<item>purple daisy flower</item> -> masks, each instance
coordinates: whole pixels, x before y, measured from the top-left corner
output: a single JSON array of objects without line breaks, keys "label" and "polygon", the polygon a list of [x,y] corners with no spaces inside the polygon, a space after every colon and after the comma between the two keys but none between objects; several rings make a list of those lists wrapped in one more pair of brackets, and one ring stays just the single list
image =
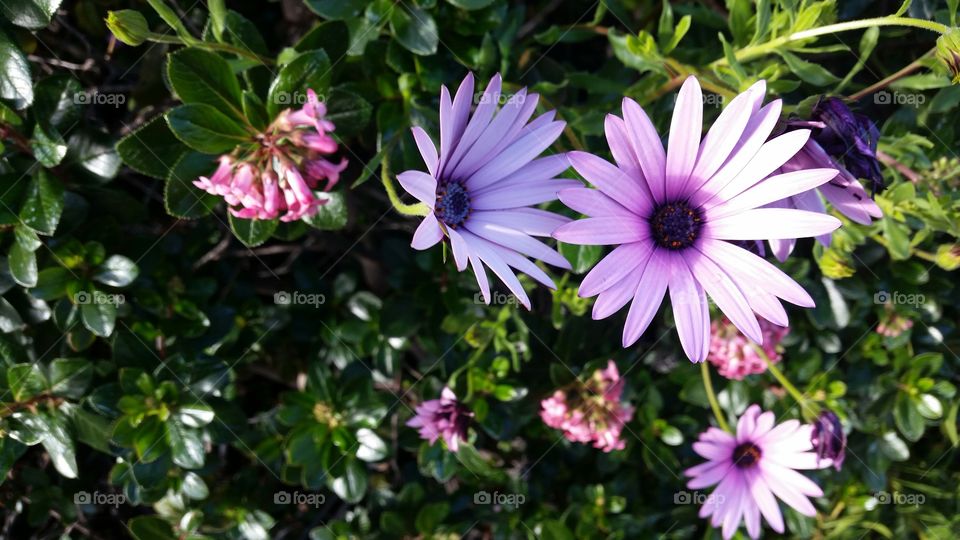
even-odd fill
[{"label": "purple daisy flower", "polygon": [[811,439],[812,425],[802,425],[796,420],[788,420],[776,426],[773,412],[762,412],[759,406],[751,405],[738,421],[736,435],[711,426],[693,445],[693,450],[708,461],[684,471],[685,475],[692,478],[686,486],[690,489],[700,489],[718,485],[707,498],[699,513],[702,518],[711,517],[711,526],[721,527],[724,539],[730,539],[744,520],[750,538],[760,537],[761,515],[775,531],[782,534],[784,530],[783,516],[776,500],[778,498],[801,514],[812,517],[816,515],[816,510],[807,497],[820,497],[824,493],[814,482],[796,471],[819,469],[830,465],[830,460],[820,460],[813,450]]},{"label": "purple daisy flower", "polygon": [[441,436],[448,447],[453,452],[458,451],[460,441],[467,440],[467,432],[470,420],[473,416],[473,412],[460,402],[450,388],[446,387],[442,390],[440,399],[424,401],[416,409],[416,415],[406,423],[407,426],[419,428],[420,437],[429,441],[432,446]]},{"label": "purple daisy flower", "polygon": [[845,455],[847,439],[840,419],[833,411],[823,410],[812,425],[811,442],[819,460],[829,460],[837,471],[841,470]]},{"label": "purple daisy flower", "polygon": [[709,350],[710,326],[707,294],[742,333],[757,343],[762,343],[762,332],[755,314],[781,326],[788,326],[787,315],[778,298],[809,308],[815,303],[802,287],[773,265],[731,242],[747,240],[793,238],[826,234],[841,225],[833,216],[795,209],[760,208],[766,204],[809,190],[830,180],[838,172],[833,169],[801,170],[767,178],[805,145],[810,131],[796,130],[767,141],[780,115],[780,100],[761,107],[766,85],[762,81],[730,102],[701,143],[702,97],[698,81],[690,76],[681,88],[674,112],[667,151],[642,108],[629,98],[623,101],[624,119],[608,114],[605,133],[617,166],[586,152],[570,152],[571,165],[598,190],[581,187],[560,191],[561,202],[589,217],[563,225],[554,232],[554,238],[578,245],[619,245],[585,277],[578,292],[582,298],[599,295],[593,309],[593,319],[607,318],[632,300],[622,337],[624,348],[634,343],[650,324],[668,290],[682,347],[692,362],[703,362]]},{"label": "purple daisy flower", "polygon": [[440,108],[440,151],[421,127],[413,127],[413,135],[429,172],[407,171],[397,176],[405,190],[431,209],[416,231],[411,246],[420,251],[448,238],[458,271],[463,271],[469,263],[472,267],[486,303],[490,304],[490,288],[485,268],[489,267],[506,285],[528,310],[531,304],[512,268],[551,288],[556,288],[549,276],[528,258],[538,259],[561,268],[570,269],[570,264],[562,255],[533,237],[549,237],[555,229],[570,219],[531,206],[557,199],[559,189],[581,185],[575,180],[554,178],[569,167],[566,154],[537,157],[559,137],[566,123],[554,120],[555,111],[549,111],[531,121],[539,96],[522,89],[496,108],[501,99],[501,79],[499,73],[492,78],[471,116],[471,102],[474,97],[474,78],[471,72],[462,82],[452,102],[446,86],[441,89]]}]

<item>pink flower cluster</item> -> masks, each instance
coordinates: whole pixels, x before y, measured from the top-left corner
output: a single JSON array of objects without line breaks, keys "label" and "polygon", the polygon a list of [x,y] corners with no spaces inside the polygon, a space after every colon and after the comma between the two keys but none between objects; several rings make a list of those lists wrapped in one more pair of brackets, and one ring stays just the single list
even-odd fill
[{"label": "pink flower cluster", "polygon": [[625,443],[620,437],[624,426],[632,417],[634,410],[632,406],[621,404],[620,399],[624,385],[615,363],[611,359],[606,369],[596,371],[586,383],[575,382],[575,390],[559,389],[550,397],[542,401],[540,415],[545,424],[552,428],[561,430],[569,441],[582,443],[593,443],[594,447],[609,452],[625,448]]},{"label": "pink flower cluster", "polygon": [[225,154],[219,158],[219,166],[210,177],[201,177],[193,183],[202,190],[222,197],[231,207],[229,212],[236,217],[246,219],[273,219],[279,217],[281,221],[292,221],[311,216],[328,200],[313,193],[321,181],[327,181],[322,191],[329,191],[338,181],[340,172],[348,165],[345,157],[336,165],[323,157],[337,151],[337,142],[329,135],[336,127],[326,119],[326,107],[312,90],[308,90],[308,101],[298,110],[287,109],[281,112],[265,132],[257,136],[258,147],[251,152],[238,156]]},{"label": "pink flower cluster", "polygon": [[[729,379],[741,380],[747,375],[763,373],[767,368],[764,359],[759,355],[755,344],[738,330],[726,317],[712,323],[712,334],[708,356],[708,360],[717,367],[719,373]],[[777,349],[780,342],[789,332],[788,328],[775,325],[762,318],[758,318],[763,338],[762,349],[772,363],[780,362],[781,356]]]}]

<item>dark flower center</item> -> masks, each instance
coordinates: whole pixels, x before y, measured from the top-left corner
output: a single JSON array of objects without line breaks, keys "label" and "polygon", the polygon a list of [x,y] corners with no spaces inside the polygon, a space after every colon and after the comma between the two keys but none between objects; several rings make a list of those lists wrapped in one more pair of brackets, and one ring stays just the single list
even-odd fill
[{"label": "dark flower center", "polygon": [[680,250],[691,246],[697,238],[703,223],[702,215],[699,209],[691,207],[686,201],[679,201],[662,204],[656,207],[650,219],[654,240],[660,247],[672,250]]},{"label": "dark flower center", "polygon": [[465,187],[458,181],[449,181],[441,184],[437,192],[437,199],[435,213],[438,219],[451,228],[455,228],[463,223],[469,215],[470,211],[470,197]]},{"label": "dark flower center", "polygon": [[732,457],[734,464],[740,468],[748,468],[757,464],[761,458],[762,452],[754,443],[746,442],[739,445],[734,449]]}]

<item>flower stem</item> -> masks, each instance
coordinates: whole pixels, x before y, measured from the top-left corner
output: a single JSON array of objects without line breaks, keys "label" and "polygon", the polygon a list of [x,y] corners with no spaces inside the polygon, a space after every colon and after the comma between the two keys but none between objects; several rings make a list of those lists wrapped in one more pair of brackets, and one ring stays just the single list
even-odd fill
[{"label": "flower stem", "polygon": [[713,389],[707,361],[701,362],[701,372],[705,391],[712,410],[719,425],[725,432],[732,433],[731,429],[725,418]]},{"label": "flower stem", "polygon": [[805,413],[809,411],[814,417],[819,412],[818,407],[807,398],[804,394],[800,392],[775,364],[771,360],[762,347],[754,343],[750,343],[758,355],[762,358],[770,372],[774,377],[801,406],[801,410]]},{"label": "flower stem", "polygon": [[232,53],[239,55],[258,62],[265,65],[269,65],[275,63],[272,59],[261,56],[249,50],[231,45],[226,43],[221,43],[205,41],[190,37],[181,37],[155,33],[150,33],[147,38],[150,41],[157,43],[173,44],[182,45]]},{"label": "flower stem", "polygon": [[[824,35],[879,26],[899,26],[919,28],[942,34],[949,30],[947,26],[937,22],[906,17],[887,16],[843,22],[797,32],[771,40],[762,44],[746,47],[735,52],[735,58],[739,61],[746,61],[775,52],[790,43]],[[728,64],[726,58],[721,58],[712,63],[711,68]]]},{"label": "flower stem", "polygon": [[381,180],[390,201],[394,208],[401,214],[411,216],[425,216],[429,213],[429,209],[424,203],[409,204],[403,203],[398,196],[397,191],[392,178],[389,172],[388,157],[385,148],[381,166]]}]

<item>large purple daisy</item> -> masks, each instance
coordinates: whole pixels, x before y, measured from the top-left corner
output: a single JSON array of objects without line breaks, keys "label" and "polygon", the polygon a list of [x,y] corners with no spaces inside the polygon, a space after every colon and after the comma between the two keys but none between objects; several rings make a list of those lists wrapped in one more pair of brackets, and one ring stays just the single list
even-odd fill
[{"label": "large purple daisy", "polygon": [[412,247],[419,250],[427,249],[446,237],[450,242],[457,269],[462,272],[471,263],[485,301],[490,303],[490,287],[484,266],[489,267],[506,285],[526,308],[530,308],[529,300],[512,268],[551,288],[555,287],[549,276],[526,257],[531,257],[565,269],[571,268],[569,262],[557,252],[533,237],[549,237],[555,229],[570,219],[531,206],[557,199],[559,189],[581,185],[576,180],[554,178],[569,167],[566,154],[559,154],[538,158],[560,135],[565,125],[563,121],[554,121],[555,111],[549,111],[529,122],[540,96],[527,93],[525,88],[509,97],[501,108],[501,79],[499,73],[492,78],[471,117],[471,103],[474,98],[474,77],[468,73],[452,101],[446,87],[441,88],[440,111],[440,152],[423,129],[414,126],[413,135],[429,172],[407,171],[397,176],[405,190],[422,202],[430,209],[414,235]]},{"label": "large purple daisy", "polygon": [[569,207],[589,217],[558,227],[553,237],[577,245],[619,245],[584,278],[579,290],[580,297],[598,296],[593,311],[593,319],[607,318],[632,300],[623,334],[623,347],[633,344],[650,324],[668,290],[682,347],[692,362],[703,362],[709,350],[710,324],[707,294],[743,334],[762,344],[762,334],[756,314],[780,326],[788,326],[787,315],[778,298],[807,308],[815,305],[804,289],[774,266],[730,241],[795,238],[824,234],[840,227],[840,220],[824,214],[795,209],[760,208],[764,205],[820,186],[838,174],[835,169],[800,170],[767,178],[805,145],[810,131],[796,130],[767,141],[782,111],[779,99],[761,108],[766,86],[762,81],[730,102],[701,143],[702,95],[697,79],[689,77],[681,88],[674,113],[666,152],[651,122],[638,103],[626,98],[623,103],[624,119],[608,114],[605,133],[617,166],[586,152],[570,152],[571,165],[598,190],[581,187],[562,190],[559,198]]}]

